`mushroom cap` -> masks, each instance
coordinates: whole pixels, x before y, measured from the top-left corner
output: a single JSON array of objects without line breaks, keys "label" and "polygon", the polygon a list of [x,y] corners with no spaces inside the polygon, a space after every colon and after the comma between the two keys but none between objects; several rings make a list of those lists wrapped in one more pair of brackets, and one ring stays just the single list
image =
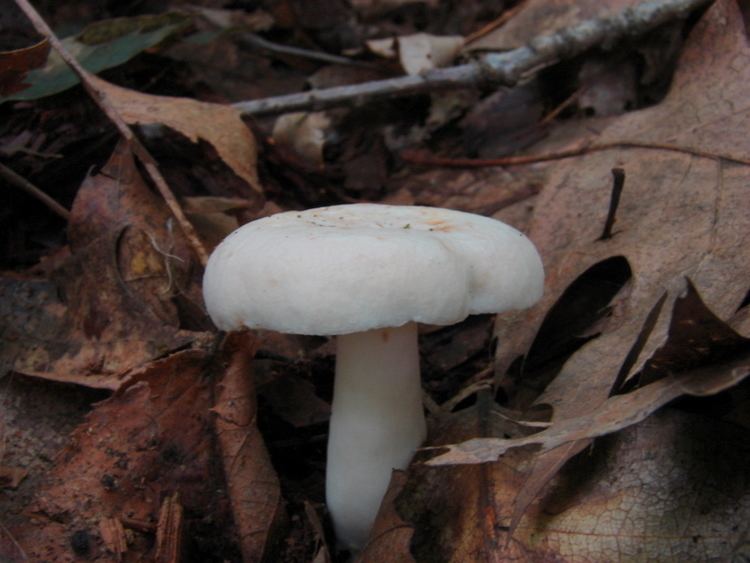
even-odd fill
[{"label": "mushroom cap", "polygon": [[499,221],[479,215],[439,208],[372,204],[351,204],[280,213],[248,223],[233,232],[213,251],[206,268],[203,285],[204,297],[209,314],[219,329],[230,330],[245,327],[313,335],[339,335],[386,327],[396,327],[412,321],[446,326],[461,321],[470,314],[500,312],[532,306],[542,295],[544,275],[541,259],[533,244],[519,231]]}]

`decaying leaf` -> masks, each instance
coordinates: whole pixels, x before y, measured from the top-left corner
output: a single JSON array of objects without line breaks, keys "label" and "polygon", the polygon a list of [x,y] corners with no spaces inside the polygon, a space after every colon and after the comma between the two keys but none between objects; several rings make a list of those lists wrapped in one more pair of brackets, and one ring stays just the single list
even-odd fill
[{"label": "decaying leaf", "polygon": [[188,293],[189,251],[177,228],[171,229],[171,218],[165,206],[146,186],[126,146],[121,144],[101,172],[85,180],[74,203],[69,224],[70,256],[53,272],[51,281],[29,276],[6,276],[1,279],[3,338],[7,343],[0,353],[3,368],[44,378],[116,390],[121,384],[125,373],[132,368],[195,340],[198,334],[180,330],[178,312],[173,300],[176,294]]},{"label": "decaying leaf", "polygon": [[[110,539],[103,542],[100,535],[102,518],[119,518],[130,531],[129,552],[148,559],[152,554],[154,526],[160,511],[162,497],[179,491],[182,504],[193,514],[211,514],[219,526],[223,514],[220,477],[213,472],[209,409],[212,401],[210,385],[203,375],[208,356],[200,351],[184,351],[154,363],[134,374],[133,385],[98,405],[87,421],[73,433],[69,446],[61,453],[55,466],[45,477],[26,513],[33,515],[36,525],[24,525],[10,530],[32,560],[58,559],[67,560],[74,555],[70,539],[75,534],[86,535],[89,556],[106,558],[108,546],[120,545]],[[193,550],[203,550],[221,534],[216,530],[199,532],[197,528],[191,538]]]},{"label": "decaying leaf", "polygon": [[[453,446],[448,446],[448,451],[428,461],[428,465],[493,462],[511,448],[533,445],[541,446],[541,451],[550,451],[573,442],[584,441],[614,432],[640,422],[660,408],[682,395],[705,396],[719,393],[736,385],[750,374],[750,340],[742,337],[710,312],[700,299],[692,285],[688,285],[685,295],[676,300],[667,341],[648,362],[641,377],[642,386],[633,391],[612,396],[595,409],[583,409],[584,415],[565,418],[557,417],[550,427],[536,434],[513,439],[478,438]],[[564,457],[559,450],[554,455],[566,459],[583,448],[572,444]],[[537,469],[544,466],[546,479],[537,484],[542,484],[554,475],[542,462]],[[524,500],[528,484],[518,494]]]},{"label": "decaying leaf", "polygon": [[216,414],[215,425],[222,456],[223,466],[244,562],[262,561],[272,550],[276,533],[285,516],[279,481],[257,426],[257,406],[254,387],[251,376],[251,361],[258,343],[248,332],[232,335],[225,346],[228,366],[218,385],[218,396],[216,406],[211,410]]},{"label": "decaying leaf", "polygon": [[414,563],[415,561],[410,553],[409,547],[414,531],[412,527],[400,517],[395,506],[395,500],[401,493],[406,482],[406,474],[402,471],[394,471],[391,480],[376,517],[375,523],[366,544],[359,555],[358,561],[362,563],[374,563],[385,561],[396,563]]},{"label": "decaying leaf", "polygon": [[[183,29],[190,20],[189,16],[176,13],[169,13],[156,16],[138,16],[131,18],[118,18],[97,22],[83,30],[81,34],[63,39],[63,44],[89,72],[96,73],[123,64],[146,49],[154,46]],[[0,103],[16,100],[34,100],[64,91],[78,84],[78,78],[57,53],[53,52],[43,59],[44,66],[29,73],[26,79],[30,86],[19,91],[4,93],[0,90]]]},{"label": "decaying leaf", "polygon": [[423,33],[390,38],[374,39],[367,41],[367,45],[371,52],[385,58],[398,58],[403,69],[407,74],[414,75],[451,64],[463,47],[463,38],[459,36],[440,36]]},{"label": "decaying leaf", "polygon": [[463,38],[459,36],[437,36],[421,33],[414,35],[399,37],[398,42],[400,62],[407,74],[418,74],[439,67],[446,66],[451,63],[463,47]]},{"label": "decaying leaf", "polygon": [[[396,507],[403,518],[415,528],[411,549],[417,561],[565,561],[583,559],[591,561],[640,560],[663,560],[666,553],[681,561],[730,560],[743,549],[750,515],[749,469],[746,459],[750,444],[744,432],[732,425],[670,409],[660,412],[637,425],[598,441],[592,450],[582,453],[563,469],[545,488],[541,497],[530,507],[510,541],[508,535],[514,498],[534,457],[532,450],[513,450],[496,463],[436,468],[413,467]],[[513,433],[512,429],[499,424],[497,417],[473,407],[446,418],[433,429],[436,439],[454,440],[460,436],[476,434],[478,430]]]},{"label": "decaying leaf", "polygon": [[157,124],[164,125],[179,132],[194,143],[203,140],[211,144],[225,163],[256,192],[262,193],[256,170],[257,149],[255,140],[250,130],[243,122],[238,111],[231,106],[203,102],[192,99],[150,95],[123,88],[92,76],[93,83],[106,96],[107,102],[113,106],[129,124]]},{"label": "decaying leaf", "polygon": [[[529,350],[548,310],[585,271],[614,258],[625,260],[632,277],[613,303],[606,321],[598,326],[599,335],[583,344],[566,362],[536,401],[555,407],[553,423],[592,414],[604,406],[615,385],[641,371],[667,341],[674,302],[683,291],[685,276],[690,278],[708,307],[718,318],[728,319],[746,298],[748,280],[750,216],[746,187],[750,179],[750,169],[715,158],[690,154],[692,149],[720,155],[745,154],[750,148],[746,130],[750,113],[744,109],[750,99],[745,85],[750,77],[750,51],[736,2],[722,1],[714,4],[692,31],[681,58],[669,95],[659,105],[617,118],[599,135],[598,143],[632,140],[681,147],[681,152],[647,149],[601,152],[553,166],[550,179],[538,199],[530,234],[544,256],[547,280],[545,297],[536,308],[498,325],[499,347],[497,366],[502,374],[518,356]],[[609,205],[612,168],[625,169],[626,184],[617,213],[613,237],[601,241],[600,236]],[[540,456],[530,481],[541,485],[538,475],[548,476],[581,447],[566,451],[564,447]]]},{"label": "decaying leaf", "polygon": [[0,97],[19,92],[29,86],[26,80],[29,72],[45,64],[50,50],[50,45],[46,38],[33,45],[16,50],[0,52]]},{"label": "decaying leaf", "polygon": [[252,202],[247,199],[209,196],[198,196],[183,198],[184,209],[187,216],[208,248],[214,248],[229,234],[240,226],[237,216],[238,213],[252,207]]},{"label": "decaying leaf", "polygon": [[299,157],[304,163],[312,168],[321,168],[324,163],[323,151],[326,139],[326,129],[331,126],[331,121],[325,112],[306,113],[302,112],[286,113],[276,119],[273,130],[272,137],[275,143],[285,147]]}]

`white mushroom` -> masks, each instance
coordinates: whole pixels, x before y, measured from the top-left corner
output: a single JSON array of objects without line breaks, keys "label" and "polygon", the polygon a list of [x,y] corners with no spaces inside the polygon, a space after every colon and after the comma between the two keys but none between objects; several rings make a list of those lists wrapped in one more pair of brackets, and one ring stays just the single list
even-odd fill
[{"label": "white mushroom", "polygon": [[492,313],[529,307],[542,296],[543,267],[535,247],[522,233],[496,220],[472,214],[438,208],[356,204],[282,213],[249,223],[229,235],[212,253],[204,277],[204,297],[210,316],[219,328],[229,330],[244,327],[268,329],[287,333],[338,336],[335,383],[328,448],[326,495],[338,540],[353,550],[364,546],[393,469],[405,469],[427,433],[421,398],[416,322],[444,325],[454,324],[475,313]]}]

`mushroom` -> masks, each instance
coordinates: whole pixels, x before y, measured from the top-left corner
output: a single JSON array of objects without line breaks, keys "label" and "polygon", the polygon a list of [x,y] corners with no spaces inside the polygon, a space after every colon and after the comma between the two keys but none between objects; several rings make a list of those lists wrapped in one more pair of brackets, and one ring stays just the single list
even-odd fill
[{"label": "mushroom", "polygon": [[337,336],[337,351],[326,477],[326,500],[339,542],[354,550],[363,547],[394,469],[405,469],[426,435],[419,371],[417,322],[449,326],[477,313],[493,313],[529,307],[541,297],[544,277],[541,260],[533,244],[520,231],[491,218],[447,209],[373,204],[352,204],[281,213],[248,223],[230,234],[211,254],[204,276],[204,297],[209,314],[217,326],[225,331],[247,326],[297,334]]}]

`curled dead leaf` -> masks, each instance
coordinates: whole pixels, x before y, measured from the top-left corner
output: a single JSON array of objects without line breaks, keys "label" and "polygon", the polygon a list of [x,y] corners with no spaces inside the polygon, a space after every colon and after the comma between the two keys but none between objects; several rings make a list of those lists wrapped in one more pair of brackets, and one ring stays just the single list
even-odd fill
[{"label": "curled dead leaf", "polygon": [[238,111],[232,107],[183,98],[149,95],[120,87],[91,75],[94,86],[106,97],[107,102],[116,109],[128,124],[157,124],[164,125],[181,133],[194,143],[203,140],[211,144],[225,163],[241,178],[258,193],[262,193],[256,170],[257,148],[255,140],[249,128],[244,124]]}]

